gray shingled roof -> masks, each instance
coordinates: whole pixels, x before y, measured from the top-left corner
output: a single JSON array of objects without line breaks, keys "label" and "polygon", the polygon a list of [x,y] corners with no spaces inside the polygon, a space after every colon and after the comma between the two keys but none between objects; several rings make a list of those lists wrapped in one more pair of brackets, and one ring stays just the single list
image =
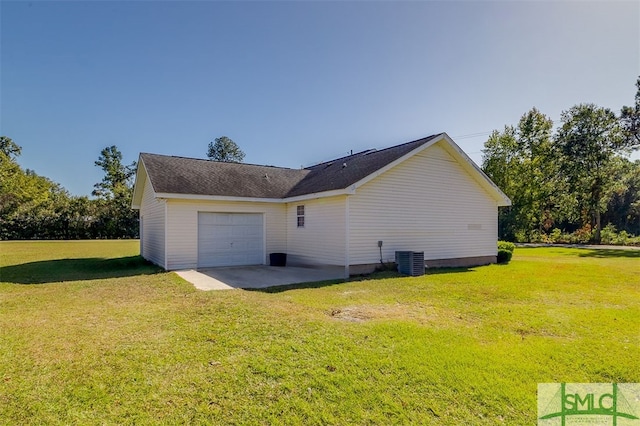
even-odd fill
[{"label": "gray shingled roof", "polygon": [[155,193],[162,193],[244,197],[255,198],[284,198],[334,190],[345,189],[440,135],[433,135],[422,139],[380,150],[365,151],[302,169],[294,169],[236,163],[228,163],[205,160],[144,153],[140,154],[140,160],[146,169]]},{"label": "gray shingled roof", "polygon": [[140,159],[146,169],[155,192],[160,193],[225,196],[260,198],[284,198],[295,185],[304,178],[310,171],[236,163],[228,163],[197,159],[142,153]]}]

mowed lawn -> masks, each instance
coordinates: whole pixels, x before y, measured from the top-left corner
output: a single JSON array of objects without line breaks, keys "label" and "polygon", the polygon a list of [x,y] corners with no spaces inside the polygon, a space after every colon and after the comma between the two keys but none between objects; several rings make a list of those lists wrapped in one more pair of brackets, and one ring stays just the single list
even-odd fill
[{"label": "mowed lawn", "polygon": [[536,389],[539,382],[640,382],[640,251],[545,248],[517,248],[511,263],[466,269],[436,270],[422,277],[399,277],[389,272],[350,282],[279,288],[271,291],[199,291],[172,273],[163,272],[137,258],[138,241],[95,241],[87,242],[0,242],[0,424],[448,424],[536,424]]}]

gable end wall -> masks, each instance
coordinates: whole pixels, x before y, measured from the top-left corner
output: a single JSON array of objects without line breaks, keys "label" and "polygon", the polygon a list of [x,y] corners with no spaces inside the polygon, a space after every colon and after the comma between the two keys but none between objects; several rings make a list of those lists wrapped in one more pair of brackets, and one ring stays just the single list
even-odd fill
[{"label": "gable end wall", "polygon": [[382,261],[393,262],[396,250],[424,251],[426,260],[435,259],[490,258],[497,253],[497,204],[482,188],[439,144],[435,144],[357,189],[356,194],[351,196],[349,202],[349,231],[350,265],[375,264],[381,262],[378,241],[383,241]]}]

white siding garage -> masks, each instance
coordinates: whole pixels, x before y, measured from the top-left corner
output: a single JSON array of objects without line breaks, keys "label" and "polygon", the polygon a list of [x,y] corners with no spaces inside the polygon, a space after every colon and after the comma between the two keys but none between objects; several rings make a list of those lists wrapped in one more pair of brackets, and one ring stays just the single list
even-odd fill
[{"label": "white siding garage", "polygon": [[210,267],[248,265],[263,264],[265,259],[264,248],[264,227],[262,214],[242,213],[220,213],[198,212],[198,268]]}]

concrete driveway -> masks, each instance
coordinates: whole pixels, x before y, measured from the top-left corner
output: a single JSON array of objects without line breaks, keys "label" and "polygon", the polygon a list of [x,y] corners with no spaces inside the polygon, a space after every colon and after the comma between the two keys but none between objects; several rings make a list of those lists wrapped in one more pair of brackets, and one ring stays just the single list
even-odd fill
[{"label": "concrete driveway", "polygon": [[344,267],[327,266],[319,267],[275,267],[263,265],[254,266],[226,267],[176,271],[179,276],[193,284],[199,290],[220,290],[254,288],[264,288],[282,285],[340,279],[344,279]]}]

